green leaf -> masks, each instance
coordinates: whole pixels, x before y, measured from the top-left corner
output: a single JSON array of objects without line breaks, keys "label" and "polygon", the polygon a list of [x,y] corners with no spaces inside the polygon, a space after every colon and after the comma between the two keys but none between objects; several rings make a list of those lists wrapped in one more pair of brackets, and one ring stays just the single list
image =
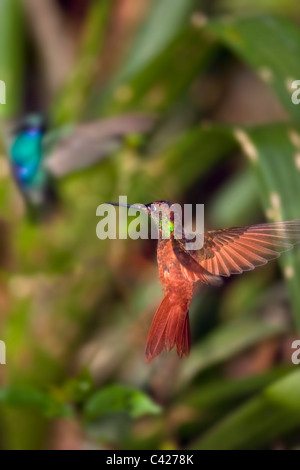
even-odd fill
[{"label": "green leaf", "polygon": [[87,98],[97,74],[99,63],[99,58],[104,42],[108,17],[112,4],[109,0],[104,0],[100,2],[95,1],[91,3],[91,6],[84,24],[83,33],[83,37],[76,63],[70,77],[64,85],[54,101],[51,111],[51,117],[54,125],[58,125],[68,122],[77,122],[81,117],[86,108]]},{"label": "green leaf", "polygon": [[22,13],[22,9],[18,0],[1,0],[0,5],[0,80],[5,81],[6,91],[6,104],[0,104],[0,116],[8,118],[13,116],[19,112],[24,83],[23,79],[24,65],[24,46],[25,42],[24,33],[24,18]]},{"label": "green leaf", "polygon": [[131,387],[115,384],[106,387],[92,395],[85,404],[84,409],[84,414],[86,418],[90,420],[99,419],[106,415],[122,412],[127,414],[134,419],[149,414],[156,414],[160,413],[160,407],[155,403],[144,393]]},{"label": "green leaf", "polygon": [[243,225],[248,225],[253,219],[253,224],[256,219],[259,205],[259,200],[257,192],[257,188],[255,179],[248,167],[244,169],[240,169],[232,176],[226,180],[219,190],[214,193],[212,200],[209,205],[209,217],[215,225],[215,227]]},{"label": "green leaf", "polygon": [[223,406],[229,403],[234,403],[239,399],[243,398],[256,393],[271,383],[287,374],[290,368],[284,367],[279,367],[264,373],[245,378],[232,380],[224,379],[203,384],[199,389],[188,394],[184,401],[189,405],[198,409],[207,411],[208,409]]},{"label": "green leaf", "polygon": [[217,48],[215,43],[210,39],[205,38],[195,26],[189,24],[183,28],[166,48],[160,48],[150,62],[145,64],[143,68],[134,69],[131,73],[127,73],[113,80],[109,87],[100,97],[100,101],[96,105],[102,114],[118,114],[122,112],[133,110],[157,112],[163,112],[174,107],[177,102],[189,88],[190,84],[198,77],[201,71],[205,70],[215,57]]},{"label": "green leaf", "polygon": [[186,21],[194,6],[198,0],[166,0],[154,0],[149,12],[137,35],[136,40],[126,60],[124,67],[121,72],[121,78],[127,78],[145,68],[164,48],[168,46]]},{"label": "green leaf", "polygon": [[118,184],[114,190],[116,195],[121,194],[129,194],[131,201],[152,201],[157,199],[157,192],[160,187],[160,198],[173,201],[180,197],[187,188],[201,177],[205,177],[206,173],[215,166],[233,150],[239,147],[229,130],[223,127],[207,128],[193,127],[180,135],[173,141],[157,154],[142,158],[131,150],[126,149],[113,159],[113,163],[119,175]]},{"label": "green leaf", "polygon": [[[172,200],[179,197],[192,184],[207,173],[232,151],[237,147],[236,142],[226,128],[219,127],[207,128],[194,127],[179,135],[176,139],[157,155],[148,158],[141,162],[140,168],[136,167],[136,173],[132,177],[130,193],[133,193],[136,200],[154,197],[157,195],[157,188],[160,187],[160,197],[163,199]],[[118,193],[122,194],[122,190]]]},{"label": "green leaf", "polygon": [[252,18],[237,18],[231,17],[224,20],[214,20],[208,23],[207,28],[212,32],[236,54],[251,67],[266,84],[272,88],[279,99],[293,118],[300,119],[300,107],[292,103],[291,96],[294,91],[291,86],[292,82],[300,78],[300,62],[295,58],[300,56],[300,32],[298,27],[288,20],[270,16]]},{"label": "green leaf", "polygon": [[0,389],[0,403],[14,407],[19,408],[33,409],[38,411],[45,416],[50,417],[60,417],[71,416],[72,412],[69,406],[56,400],[48,393],[32,387],[15,387],[4,387]]},{"label": "green leaf", "polygon": [[56,394],[62,397],[64,401],[70,401],[74,403],[82,403],[91,393],[93,389],[93,380],[89,371],[84,368],[79,375],[73,378],[68,379],[63,385],[62,387],[55,389]]},{"label": "green leaf", "polygon": [[299,18],[300,16],[300,4],[294,0],[220,0],[216,6],[217,11],[224,13],[224,11],[232,13],[236,16],[239,15],[243,15],[243,16],[251,14],[263,13],[274,14],[288,17],[292,19]]},{"label": "green leaf", "polygon": [[206,338],[200,343],[193,348],[188,361],[185,366],[181,371],[178,383],[180,387],[183,387],[198,374],[208,368],[225,361],[250,347],[267,338],[274,337],[288,330],[286,323],[281,320],[273,321],[270,319],[246,315],[246,316],[235,318],[218,327]]},{"label": "green leaf", "polygon": [[209,127],[211,126],[203,127],[195,127],[191,128],[181,136],[176,139],[160,156],[164,163],[166,171],[166,180],[174,181],[181,190],[188,188],[193,182],[215,165],[223,158],[236,149],[236,143],[226,127],[219,126]]},{"label": "green leaf", "polygon": [[300,415],[300,371],[296,370],[268,387],[260,394],[246,403],[230,414],[206,433],[203,437],[193,443],[191,448],[204,449],[257,449],[266,446],[292,430],[299,429]]},{"label": "green leaf", "polygon": [[175,407],[180,407],[184,404],[193,414],[190,418],[188,423],[182,423],[180,427],[181,433],[188,434],[193,440],[196,435],[207,431],[213,424],[217,423],[230,412],[234,410],[243,403],[255,396],[262,390],[275,381],[283,377],[292,370],[292,366],[280,366],[266,372],[237,379],[233,377],[229,379],[222,376],[212,380],[209,379],[210,374],[195,383],[185,391],[179,395],[175,403]]}]

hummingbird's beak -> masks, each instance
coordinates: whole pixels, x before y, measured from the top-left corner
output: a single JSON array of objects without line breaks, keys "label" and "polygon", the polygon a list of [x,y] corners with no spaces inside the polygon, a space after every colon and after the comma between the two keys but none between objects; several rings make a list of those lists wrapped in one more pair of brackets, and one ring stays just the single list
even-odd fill
[{"label": "hummingbird's beak", "polygon": [[119,203],[110,202],[106,202],[106,204],[107,204],[115,206],[125,207],[129,208],[132,206],[128,205]]},{"label": "hummingbird's beak", "polygon": [[143,205],[128,205],[120,203],[108,202],[105,203],[108,204],[115,206],[121,207],[132,208],[138,210],[143,210],[148,209]]}]

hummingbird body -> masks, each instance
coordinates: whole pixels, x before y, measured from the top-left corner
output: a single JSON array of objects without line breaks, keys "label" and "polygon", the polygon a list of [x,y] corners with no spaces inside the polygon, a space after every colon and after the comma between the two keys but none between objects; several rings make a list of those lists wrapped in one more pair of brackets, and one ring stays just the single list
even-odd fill
[{"label": "hummingbird body", "polygon": [[45,214],[57,203],[57,197],[53,181],[44,164],[44,147],[43,142],[45,134],[45,126],[42,117],[38,115],[29,115],[16,130],[14,138],[11,144],[9,154],[12,171],[14,178],[30,209],[37,215],[37,210],[42,208]]},{"label": "hummingbird body", "polygon": [[[194,282],[200,282],[207,285],[217,285],[222,282],[222,278],[252,270],[259,266],[266,264],[270,260],[279,257],[281,252],[287,251],[300,242],[300,220],[295,220],[229,228],[205,232],[203,247],[197,250],[188,250],[186,246],[188,239],[182,227],[178,231],[174,231],[175,219],[172,210],[172,204],[166,201],[159,201],[142,206],[136,205],[130,207],[145,211],[150,215],[157,225],[159,233],[157,251],[157,257],[159,272],[159,277],[164,293],[164,297],[155,314],[149,332],[146,347],[146,358],[149,362],[165,349],[169,351],[176,346],[178,356],[188,355],[190,346],[189,307],[193,294]],[[182,236],[176,238],[175,232]]]},{"label": "hummingbird body", "polygon": [[[194,271],[190,270],[190,266],[183,260],[179,261],[180,255],[177,248],[181,245],[174,247],[175,240],[174,236],[175,228],[175,222],[174,213],[168,209],[172,204],[166,201],[161,201],[146,205],[150,208],[150,214],[158,226],[159,234],[157,249],[157,259],[159,271],[159,278],[165,295],[153,319],[148,336],[146,347],[146,359],[149,361],[162,352],[165,347],[168,352],[176,346],[179,357],[189,354],[190,346],[190,335],[189,308],[193,295],[194,287],[194,283],[198,281],[204,283],[219,284],[218,279],[214,276],[209,274],[205,269],[198,265],[194,265]],[[183,228],[179,228],[183,239],[185,239],[185,234]],[[158,216],[158,210],[161,214],[161,217]]]},{"label": "hummingbird body", "polygon": [[42,155],[42,140],[43,134],[41,129],[34,128],[30,130],[28,129],[23,130],[16,138],[11,148],[11,152],[13,171],[18,183],[25,187],[35,183],[35,181],[40,179],[39,175],[40,171],[40,163]]},{"label": "hummingbird body", "polygon": [[189,306],[193,295],[194,282],[188,276],[184,267],[179,263],[173,250],[171,240],[159,238],[157,249],[157,259],[159,271],[159,278],[165,295],[154,317],[148,337],[146,349],[146,357],[150,360],[154,354],[160,354],[165,347],[169,352],[175,345],[180,356],[188,354],[190,346]]}]

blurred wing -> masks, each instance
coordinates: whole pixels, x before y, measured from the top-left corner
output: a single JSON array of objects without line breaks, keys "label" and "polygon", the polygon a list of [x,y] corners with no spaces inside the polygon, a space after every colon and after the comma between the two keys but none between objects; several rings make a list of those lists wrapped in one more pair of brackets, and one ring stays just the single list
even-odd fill
[{"label": "blurred wing", "polygon": [[[175,248],[174,251],[178,259],[184,267],[197,275],[199,271],[195,266],[194,262],[189,262],[190,257],[208,273],[214,276],[229,276],[233,274],[239,274],[245,271],[253,270],[257,267],[265,264],[269,261],[279,257],[281,252],[287,251],[300,242],[300,220],[293,220],[284,222],[260,224],[256,225],[241,227],[235,227],[213,231],[205,233],[203,248],[200,250],[187,252],[187,250]],[[180,242],[179,246],[184,246],[184,242]]]},{"label": "blurred wing", "polygon": [[95,122],[78,125],[72,128],[68,127],[65,135],[61,137],[54,149],[45,161],[46,168],[57,178],[62,177],[72,172],[88,167],[104,158],[118,149],[124,137],[129,134],[136,133],[145,133],[150,131],[153,127],[155,119],[152,115],[125,115],[118,117],[100,120]]}]

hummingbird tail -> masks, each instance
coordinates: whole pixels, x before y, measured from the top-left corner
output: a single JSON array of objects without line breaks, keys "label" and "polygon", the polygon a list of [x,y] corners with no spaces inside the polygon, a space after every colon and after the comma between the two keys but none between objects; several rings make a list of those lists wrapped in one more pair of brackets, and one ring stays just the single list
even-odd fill
[{"label": "hummingbird tail", "polygon": [[168,293],[164,298],[156,312],[152,322],[147,341],[146,348],[146,360],[149,362],[166,349],[168,352],[176,346],[178,356],[180,357],[189,355],[190,345],[190,335],[189,314],[188,309],[190,300],[180,298],[179,296],[173,293]]}]

